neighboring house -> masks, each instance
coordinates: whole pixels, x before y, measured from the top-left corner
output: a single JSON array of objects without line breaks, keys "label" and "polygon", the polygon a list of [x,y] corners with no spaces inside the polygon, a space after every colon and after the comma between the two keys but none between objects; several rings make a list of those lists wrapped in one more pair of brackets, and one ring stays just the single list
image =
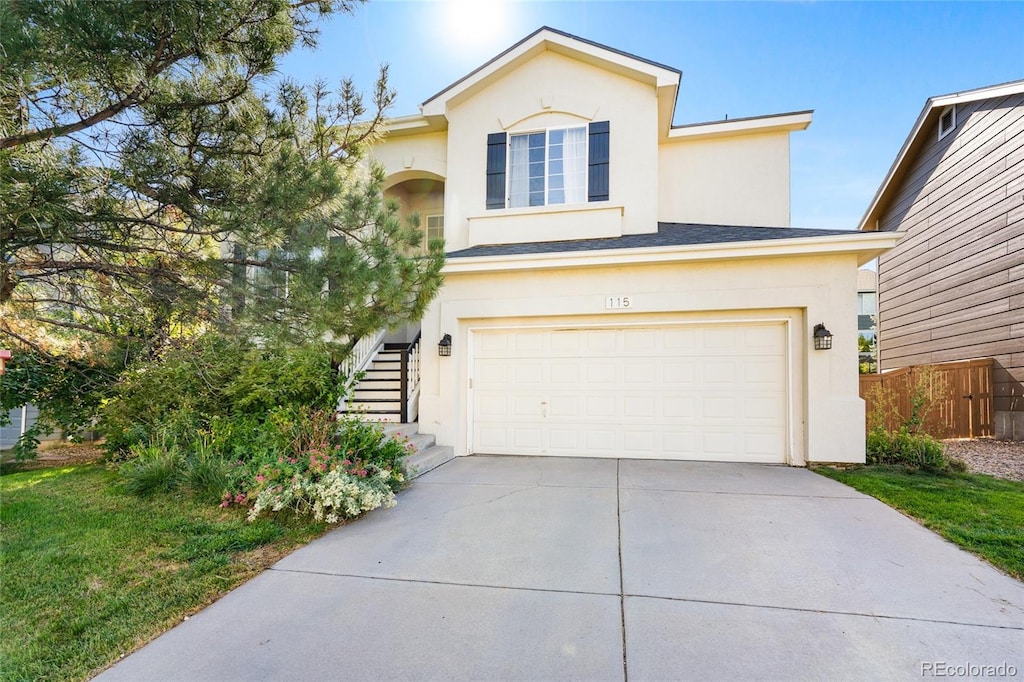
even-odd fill
[{"label": "neighboring house", "polygon": [[14,448],[23,432],[34,425],[38,417],[38,408],[32,404],[12,409],[7,412],[6,417],[9,423],[0,427],[0,451]]},{"label": "neighboring house", "polygon": [[861,350],[859,359],[862,367],[868,367],[868,371],[875,372],[877,367],[877,271],[867,268],[858,269],[857,280],[857,307],[858,333],[860,337],[870,345],[871,350]]},{"label": "neighboring house", "polygon": [[[864,404],[858,396],[856,303],[857,269],[897,242],[897,235],[790,228],[789,134],[811,124],[810,111],[673,127],[680,71],[544,27],[423,103],[419,114],[393,120],[373,155],[388,172],[387,192],[408,212],[419,211],[432,235],[446,239],[445,285],[421,322],[391,342],[422,341],[408,359],[422,374],[406,383],[407,420],[418,414],[419,428],[462,455],[475,453],[718,460],[804,464],[809,461],[864,461]],[[373,364],[356,392],[356,402],[386,418],[388,370],[399,362],[392,354]],[[819,323],[835,334],[832,350],[814,350],[811,337]]]},{"label": "neighboring house", "polygon": [[993,406],[996,438],[1024,439],[1024,189],[1024,80],[929,99],[861,222],[861,231],[898,232],[906,235],[899,245],[879,259],[880,369],[988,357],[993,358]]}]

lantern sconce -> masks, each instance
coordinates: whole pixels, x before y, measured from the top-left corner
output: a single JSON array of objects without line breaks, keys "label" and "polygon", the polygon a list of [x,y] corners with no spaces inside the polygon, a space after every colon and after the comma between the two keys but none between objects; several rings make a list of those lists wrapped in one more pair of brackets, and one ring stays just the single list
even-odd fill
[{"label": "lantern sconce", "polygon": [[813,336],[814,348],[817,350],[830,350],[832,347],[833,334],[825,327],[823,323],[819,323],[814,327]]},{"label": "lantern sconce", "polygon": [[452,338],[450,334],[446,333],[443,336],[438,345],[438,355],[442,357],[449,357],[451,354]]}]

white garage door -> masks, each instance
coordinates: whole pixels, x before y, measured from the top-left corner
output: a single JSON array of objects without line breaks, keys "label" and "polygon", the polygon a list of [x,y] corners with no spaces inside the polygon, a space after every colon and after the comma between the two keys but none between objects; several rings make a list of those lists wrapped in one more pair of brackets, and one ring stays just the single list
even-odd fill
[{"label": "white garage door", "polygon": [[786,335],[783,323],[745,323],[597,329],[525,329],[475,332],[472,377],[471,449],[474,453],[679,459],[758,462],[784,462],[786,458]]}]

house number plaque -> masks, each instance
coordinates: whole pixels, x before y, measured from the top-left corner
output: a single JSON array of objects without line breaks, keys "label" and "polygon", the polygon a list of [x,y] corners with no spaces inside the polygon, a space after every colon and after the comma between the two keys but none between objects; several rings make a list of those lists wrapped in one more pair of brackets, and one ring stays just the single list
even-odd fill
[{"label": "house number plaque", "polygon": [[632,307],[634,302],[632,296],[606,296],[605,309],[626,309]]}]

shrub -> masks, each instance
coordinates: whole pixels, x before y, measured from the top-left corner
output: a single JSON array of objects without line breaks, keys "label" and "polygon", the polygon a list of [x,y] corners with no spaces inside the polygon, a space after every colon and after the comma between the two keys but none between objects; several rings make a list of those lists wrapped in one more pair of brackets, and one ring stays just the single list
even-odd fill
[{"label": "shrub", "polygon": [[951,467],[944,455],[944,445],[927,434],[913,433],[904,427],[895,432],[891,432],[876,428],[868,434],[866,446],[868,464],[897,464],[933,470],[946,470]]},{"label": "shrub", "polygon": [[99,427],[106,437],[108,450],[124,453],[133,445],[149,443],[159,432],[177,442],[190,441],[198,431],[211,429],[217,419],[223,420],[220,427],[252,429],[275,410],[304,407],[333,410],[337,403],[337,381],[327,349],[316,344],[302,348],[257,348],[246,342],[211,334],[174,345],[165,350],[159,358],[142,362],[126,373],[101,409]]},{"label": "shrub", "polygon": [[180,452],[176,446],[151,444],[146,446],[133,446],[131,460],[122,465],[120,470],[126,481],[126,490],[145,498],[157,492],[169,492],[178,488],[182,479],[184,462]]},{"label": "shrub", "polygon": [[122,468],[128,490],[142,496],[184,488],[195,497],[228,506],[250,506],[250,521],[264,514],[286,510],[334,523],[377,507],[394,505],[394,494],[405,484],[406,474],[401,459],[411,451],[407,440],[387,437],[381,425],[356,421],[352,417],[337,423],[333,411],[290,406],[273,408],[262,422],[251,415],[212,418],[208,427],[190,434],[182,432],[177,424],[161,431],[146,444],[129,447],[129,460]]}]

